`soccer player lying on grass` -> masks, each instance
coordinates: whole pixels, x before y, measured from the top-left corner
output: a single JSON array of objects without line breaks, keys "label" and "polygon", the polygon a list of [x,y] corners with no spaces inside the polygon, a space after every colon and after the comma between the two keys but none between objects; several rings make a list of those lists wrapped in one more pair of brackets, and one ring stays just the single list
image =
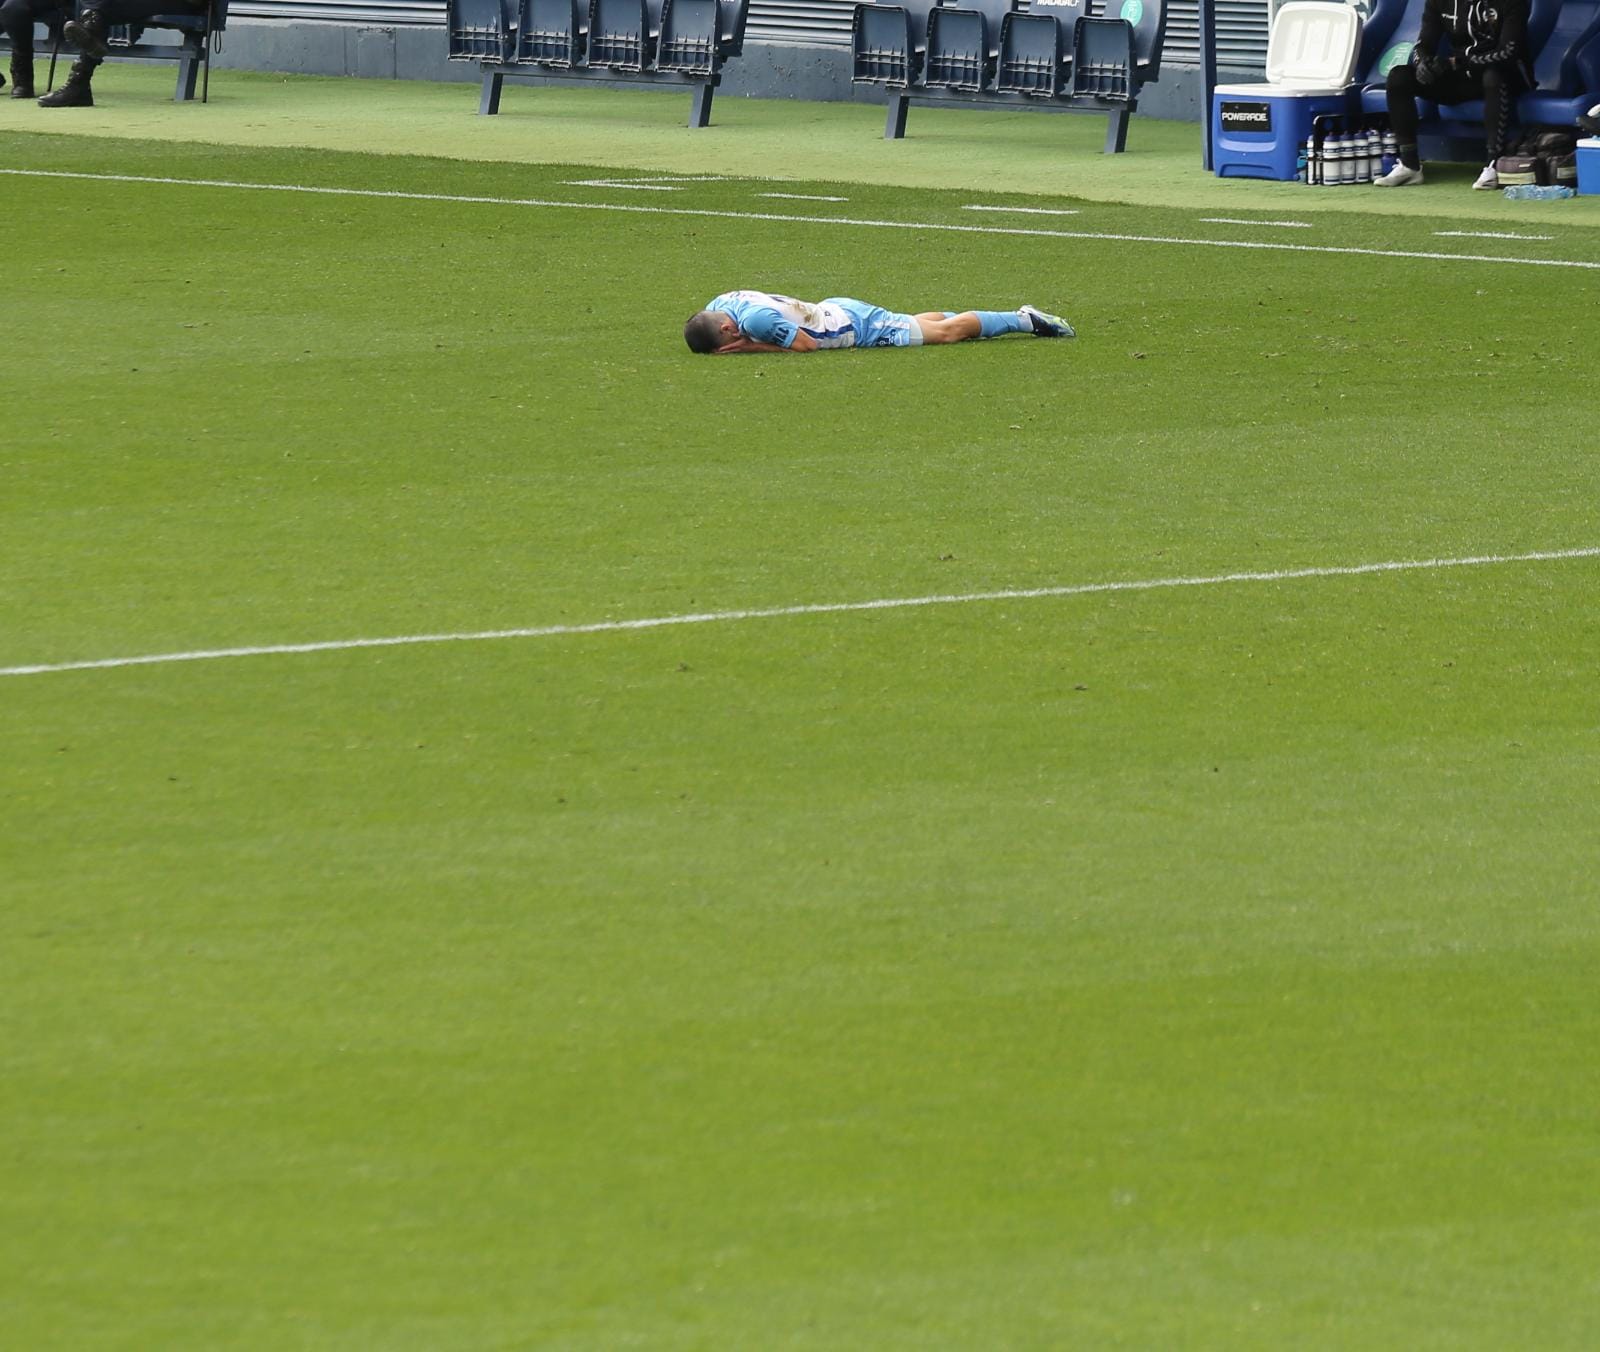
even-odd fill
[{"label": "soccer player lying on grass", "polygon": [[833,298],[814,303],[754,290],[736,290],[718,295],[685,323],[684,339],[693,352],[721,354],[776,351],[808,352],[823,349],[857,347],[901,347],[952,343],[1018,332],[1049,338],[1074,338],[1074,329],[1064,320],[1025,304],[1016,311],[901,314],[849,298]]}]

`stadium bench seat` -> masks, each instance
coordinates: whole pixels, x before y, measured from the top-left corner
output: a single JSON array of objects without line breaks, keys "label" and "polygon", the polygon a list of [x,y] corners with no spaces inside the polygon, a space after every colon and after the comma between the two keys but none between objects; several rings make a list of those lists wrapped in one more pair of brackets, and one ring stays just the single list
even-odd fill
[{"label": "stadium bench seat", "polygon": [[1107,153],[1124,150],[1128,123],[1142,85],[1158,79],[1165,26],[1165,0],[1123,0],[1119,14],[1090,14],[1090,0],[1037,0],[1024,12],[1015,0],[959,0],[949,5],[920,0],[856,4],[852,24],[852,76],[854,83],[883,85],[889,93],[885,138],[902,138],[911,102],[998,103],[1108,113]]},{"label": "stadium bench seat", "polygon": [[921,83],[926,50],[926,36],[932,4],[927,0],[906,0],[896,4],[857,4],[853,12],[852,23],[853,82],[882,84],[892,90],[908,88]]},{"label": "stadium bench seat", "polygon": [[1054,98],[1061,93],[1064,86],[1063,60],[1070,60],[1071,40],[1076,27],[1065,33],[1055,14],[1042,11],[1038,13],[1010,12],[1002,20],[996,89],[1000,92]]},{"label": "stadium bench seat", "polygon": [[[1528,49],[1536,86],[1518,97],[1514,120],[1524,127],[1577,127],[1577,115],[1600,99],[1600,0],[1531,0],[1528,24]],[[1422,0],[1390,0],[1377,6],[1368,22],[1361,49],[1360,104],[1363,112],[1380,113],[1386,110],[1385,78],[1390,67],[1405,61],[1420,32]],[[1423,135],[1477,141],[1482,137],[1482,101],[1445,105],[1418,100]]]},{"label": "stadium bench seat", "polygon": [[988,86],[994,69],[996,54],[991,43],[988,17],[982,9],[940,5],[929,12],[927,33],[926,84],[973,94]]},{"label": "stadium bench seat", "polygon": [[689,86],[692,92],[690,127],[708,125],[712,99],[725,63],[742,52],[749,0],[447,0],[448,58],[480,63],[482,82],[480,114],[497,114],[505,78]]}]

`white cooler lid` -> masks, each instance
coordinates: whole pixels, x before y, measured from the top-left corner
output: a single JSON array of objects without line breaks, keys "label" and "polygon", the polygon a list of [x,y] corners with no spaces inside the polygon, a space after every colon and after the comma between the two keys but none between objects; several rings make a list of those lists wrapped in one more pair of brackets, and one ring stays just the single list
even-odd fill
[{"label": "white cooler lid", "polygon": [[1361,32],[1361,16],[1353,5],[1327,0],[1291,0],[1277,11],[1269,37],[1266,71],[1267,83],[1301,91],[1343,88],[1353,80]]},{"label": "white cooler lid", "polygon": [[1229,98],[1244,98],[1253,99],[1282,98],[1296,96],[1325,96],[1344,95],[1349,83],[1322,87],[1312,85],[1252,83],[1215,86],[1213,94]]}]

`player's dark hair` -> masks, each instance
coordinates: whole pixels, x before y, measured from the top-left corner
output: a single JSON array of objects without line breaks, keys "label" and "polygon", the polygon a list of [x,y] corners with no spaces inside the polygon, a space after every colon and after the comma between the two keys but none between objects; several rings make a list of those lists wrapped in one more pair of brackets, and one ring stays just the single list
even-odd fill
[{"label": "player's dark hair", "polygon": [[691,351],[698,353],[712,353],[723,344],[721,327],[722,315],[711,311],[700,311],[690,317],[684,328],[684,338]]}]

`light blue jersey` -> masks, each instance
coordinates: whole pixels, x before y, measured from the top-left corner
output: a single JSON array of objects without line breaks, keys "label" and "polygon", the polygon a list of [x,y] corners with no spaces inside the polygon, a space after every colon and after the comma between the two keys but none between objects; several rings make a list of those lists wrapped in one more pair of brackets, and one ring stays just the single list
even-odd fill
[{"label": "light blue jersey", "polygon": [[793,345],[797,333],[803,330],[815,340],[818,348],[894,346],[916,346],[922,343],[922,330],[913,316],[895,313],[848,298],[832,298],[818,302],[806,302],[791,297],[752,290],[738,290],[721,294],[706,304],[705,310],[730,314],[745,338],[787,349]]}]

